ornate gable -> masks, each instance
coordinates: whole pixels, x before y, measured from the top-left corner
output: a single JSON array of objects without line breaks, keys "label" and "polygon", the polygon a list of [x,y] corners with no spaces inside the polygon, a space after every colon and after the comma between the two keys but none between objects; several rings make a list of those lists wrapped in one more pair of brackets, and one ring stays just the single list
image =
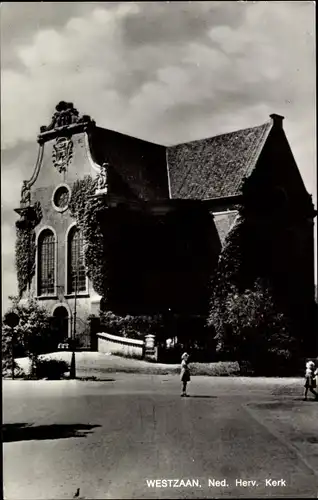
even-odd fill
[{"label": "ornate gable", "polygon": [[79,116],[78,110],[74,107],[73,103],[66,102],[61,100],[57,105],[50,124],[47,126],[41,126],[39,138],[45,139],[45,133],[53,130],[57,131],[63,129],[63,130],[68,129],[71,125],[87,123],[91,122],[91,118],[87,115]]}]

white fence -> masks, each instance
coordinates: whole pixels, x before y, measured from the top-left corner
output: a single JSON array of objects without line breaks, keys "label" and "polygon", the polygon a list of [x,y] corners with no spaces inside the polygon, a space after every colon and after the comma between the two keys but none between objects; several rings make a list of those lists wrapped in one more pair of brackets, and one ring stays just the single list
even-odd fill
[{"label": "white fence", "polygon": [[142,357],[143,355],[145,342],[142,340],[133,339],[122,337],[116,336],[106,333],[97,333],[98,345],[98,352],[117,354],[115,353],[131,356],[135,356]]}]

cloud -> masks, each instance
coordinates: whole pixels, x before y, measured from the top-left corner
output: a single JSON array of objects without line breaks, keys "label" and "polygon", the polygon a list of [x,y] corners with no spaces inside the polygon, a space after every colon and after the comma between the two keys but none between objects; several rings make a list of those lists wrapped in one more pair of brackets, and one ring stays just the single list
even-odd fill
[{"label": "cloud", "polygon": [[[35,32],[41,29],[52,28],[59,29],[64,26],[68,19],[78,16],[84,17],[91,11],[91,7],[88,2],[64,2],[59,5],[55,2],[42,2],[40,6],[35,2],[25,2],[22,6],[21,2],[2,2],[1,7],[1,44],[2,50],[1,59],[1,64],[10,67],[15,67],[18,62],[14,60],[15,54],[15,46],[22,45],[31,42]],[[114,2],[103,5],[109,9],[114,7],[117,3]]]},{"label": "cloud", "polygon": [[15,228],[14,221],[17,217],[11,214],[2,213],[1,235],[2,249],[2,290],[3,294],[2,297],[3,309],[6,309],[8,302],[8,296],[17,294],[17,278],[15,268],[15,237],[16,233]]},{"label": "cloud", "polygon": [[65,100],[73,102],[80,113],[91,115],[99,125],[163,144],[182,142],[259,124],[267,120],[271,112],[286,115],[285,128],[308,191],[315,190],[315,27],[314,4],[310,2],[179,2],[109,3],[18,3],[16,7],[7,2],[2,9],[2,71],[1,84],[2,148],[13,154],[3,158],[4,205],[12,210],[19,200],[18,182],[31,176],[35,160],[30,158],[31,144],[36,147],[35,141],[41,125],[48,124],[58,101]]},{"label": "cloud", "polygon": [[123,24],[123,39],[126,45],[134,48],[146,45],[157,46],[174,46],[190,41],[201,40],[205,36],[211,24],[217,25],[225,23],[235,26],[241,21],[244,12],[237,2],[226,2],[199,2],[150,2],[142,7],[140,12],[125,17]]},{"label": "cloud", "polygon": [[2,300],[3,304],[7,307],[7,299],[9,295],[17,295],[17,280],[15,268],[15,235],[16,235],[14,223],[17,217],[11,214],[8,214],[6,210],[2,215],[1,233],[2,251],[2,293],[3,291]]},{"label": "cloud", "polygon": [[[48,113],[60,99],[71,100],[82,111],[91,115],[103,126],[141,135],[147,139],[167,143],[192,139],[195,129],[206,124],[208,128],[217,128],[216,115],[230,105],[233,112],[244,116],[264,101],[271,107],[270,112],[288,108],[283,101],[292,102],[297,107],[301,89],[307,89],[302,96],[311,106],[315,87],[313,66],[314,48],[312,9],[298,4],[269,4],[265,2],[249,3],[230,2],[230,6],[217,2],[189,2],[175,3],[152,2],[143,4],[131,3],[117,4],[110,10],[102,4],[93,4],[90,13],[84,17],[73,17],[57,28],[46,27],[37,31],[29,44],[15,46],[15,57],[24,68],[24,72],[4,68],[2,78],[3,126],[2,139],[5,147],[14,145],[18,139],[33,140],[41,124],[48,121]],[[178,130],[179,109],[189,106],[188,126],[182,123],[182,137]],[[200,110],[202,101],[207,105],[211,116],[192,115],[193,109]],[[259,116],[258,120],[263,121],[268,117]]]},{"label": "cloud", "polygon": [[15,268],[15,250],[16,232],[15,223],[19,216],[14,212],[14,208],[18,207],[19,203],[22,181],[29,178],[34,168],[36,160],[37,150],[36,144],[30,143],[21,143],[13,148],[1,150],[1,162],[2,166],[1,173],[1,205],[2,211],[1,232],[2,254],[2,304],[4,310],[8,305],[8,295],[17,295],[17,284]]}]

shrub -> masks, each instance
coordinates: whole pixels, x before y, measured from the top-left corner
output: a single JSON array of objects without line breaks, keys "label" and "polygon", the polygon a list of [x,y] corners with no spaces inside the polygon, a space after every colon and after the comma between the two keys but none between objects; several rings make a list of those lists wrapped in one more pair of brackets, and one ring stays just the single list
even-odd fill
[{"label": "shrub", "polygon": [[[2,326],[3,339],[2,344],[2,352],[3,358],[9,362],[12,357],[12,345],[14,345],[14,356],[22,353],[26,355],[30,358],[32,365],[34,365],[39,355],[47,351],[47,346],[52,342],[52,335],[50,325],[50,316],[47,310],[38,303],[34,298],[30,298],[27,303],[21,303],[18,297],[10,297],[12,304],[9,311],[15,312],[19,317],[19,323],[13,330],[3,323]],[[12,335],[14,335],[14,341],[12,344]]]},{"label": "shrub", "polygon": [[[12,376],[12,360],[11,356],[9,357],[4,357],[3,355],[2,360],[2,376],[6,378],[11,378]],[[17,363],[14,359],[13,361],[14,365],[14,378],[25,378],[26,376],[25,372],[23,370]]]},{"label": "shrub", "polygon": [[44,359],[41,359],[37,361],[34,372],[35,377],[38,379],[46,378],[50,380],[58,380],[62,378],[65,373],[69,371],[69,364],[65,361],[52,359],[48,360]]},{"label": "shrub", "polygon": [[117,315],[110,311],[106,312],[101,312],[101,329],[104,329],[108,333],[128,338],[139,339],[143,339],[145,335],[152,333],[153,334],[157,333],[161,325],[162,318],[160,315],[154,316],[135,316],[127,315],[124,317]]}]

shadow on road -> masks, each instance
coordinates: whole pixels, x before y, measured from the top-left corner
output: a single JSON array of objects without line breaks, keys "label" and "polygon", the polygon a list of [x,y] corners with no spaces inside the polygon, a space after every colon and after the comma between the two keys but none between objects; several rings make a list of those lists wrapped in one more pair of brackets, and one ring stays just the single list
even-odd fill
[{"label": "shadow on road", "polygon": [[318,402],[318,399],[315,399],[311,398],[306,400],[305,401],[303,397],[298,397],[300,398],[295,398],[292,400],[297,401],[303,401],[305,403]]},{"label": "shadow on road", "polygon": [[294,438],[293,441],[298,442],[306,442],[312,444],[318,444],[318,438],[315,436],[310,436],[312,435],[306,436],[302,435],[302,436]]},{"label": "shadow on road", "polygon": [[34,426],[26,423],[16,423],[12,424],[4,424],[2,427],[2,438],[3,442],[27,441],[30,440],[49,440],[62,439],[76,437],[84,437],[92,432],[88,432],[93,428],[100,427],[100,425],[76,424],[58,424]]},{"label": "shadow on road", "polygon": [[84,376],[80,377],[77,377],[76,380],[84,381],[88,381],[105,382],[115,382],[116,380],[117,379],[109,378],[105,378],[93,376]]},{"label": "shadow on road", "polygon": [[193,398],[200,398],[204,399],[207,398],[211,398],[216,399],[217,397],[218,396],[208,395],[188,395],[188,397]]},{"label": "shadow on road", "polygon": [[312,399],[308,399],[307,401],[303,401],[303,399],[295,398],[296,399],[288,400],[275,401],[271,402],[259,403],[251,402],[253,403],[248,403],[247,406],[255,407],[259,409],[270,410],[275,409],[284,410],[288,411],[286,410],[294,409],[296,406],[296,401],[302,401],[302,405],[300,405],[305,407],[307,403],[318,402],[318,400]]}]

